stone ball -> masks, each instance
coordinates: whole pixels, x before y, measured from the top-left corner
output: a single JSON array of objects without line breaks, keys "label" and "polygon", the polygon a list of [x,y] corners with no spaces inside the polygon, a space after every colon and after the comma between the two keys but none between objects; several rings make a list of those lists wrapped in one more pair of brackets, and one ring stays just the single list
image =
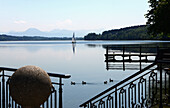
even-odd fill
[{"label": "stone ball", "polygon": [[48,98],[51,93],[51,91],[52,85],[51,80],[49,76],[44,70],[39,67],[35,66],[26,66],[19,68],[11,77],[9,85],[10,94],[15,102],[23,106],[35,106],[43,104]]}]

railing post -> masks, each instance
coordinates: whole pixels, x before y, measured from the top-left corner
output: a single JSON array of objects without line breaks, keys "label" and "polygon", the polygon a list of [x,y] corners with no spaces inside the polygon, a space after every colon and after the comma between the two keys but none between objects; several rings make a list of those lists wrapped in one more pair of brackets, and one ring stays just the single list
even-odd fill
[{"label": "railing post", "polygon": [[2,72],[2,108],[5,108],[5,82],[4,73],[4,69]]},{"label": "railing post", "polygon": [[162,63],[160,63],[160,69],[159,67],[160,71],[160,103],[159,108],[163,108],[162,101]]},{"label": "railing post", "polygon": [[62,78],[59,78],[59,108],[62,108]]},{"label": "railing post", "polygon": [[0,108],[1,106],[1,81],[0,83]]},{"label": "railing post", "polygon": [[169,88],[168,93],[168,103],[170,103],[170,74],[168,74],[169,78],[169,85],[168,90]]},{"label": "railing post", "polygon": [[115,89],[115,108],[117,108],[117,86]]}]

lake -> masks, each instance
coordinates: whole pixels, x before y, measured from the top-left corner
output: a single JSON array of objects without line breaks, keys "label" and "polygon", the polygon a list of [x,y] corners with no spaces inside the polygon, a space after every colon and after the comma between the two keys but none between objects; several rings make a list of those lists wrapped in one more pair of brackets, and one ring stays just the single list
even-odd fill
[{"label": "lake", "polygon": [[[168,41],[77,41],[77,43],[73,45],[70,41],[0,41],[0,67],[19,68],[26,65],[35,65],[40,67],[46,71],[51,72],[57,73],[70,74],[71,78],[63,81],[64,83],[63,92],[64,108],[78,108],[79,105],[109,87],[110,87],[123,79],[137,71],[138,70],[125,70],[127,71],[119,70],[106,70],[105,58],[104,53],[105,55],[106,50],[103,46],[110,45],[126,45],[124,46],[131,45],[153,45],[157,46],[158,45],[162,46],[163,45],[167,46],[170,42]],[[104,81],[109,81],[110,78],[114,80],[112,83],[104,84]],[[85,80],[87,83],[85,86],[80,83]],[[76,82],[76,85],[70,85],[71,81]]]}]

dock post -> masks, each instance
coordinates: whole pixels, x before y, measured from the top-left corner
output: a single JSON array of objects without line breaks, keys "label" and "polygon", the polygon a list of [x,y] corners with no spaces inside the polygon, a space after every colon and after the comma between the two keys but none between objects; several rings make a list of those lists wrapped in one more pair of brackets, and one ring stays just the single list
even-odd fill
[{"label": "dock post", "polygon": [[141,45],[140,48],[140,71],[142,69],[141,62],[142,62],[141,59]]},{"label": "dock post", "polygon": [[60,78],[59,81],[59,108],[62,108],[62,78]]},{"label": "dock post", "polygon": [[162,63],[160,63],[160,69],[159,67],[160,73],[160,103],[159,108],[163,108],[162,101]]},{"label": "dock post", "polygon": [[159,46],[158,45],[156,51],[157,49],[157,54],[155,60],[157,60],[159,55]]},{"label": "dock post", "polygon": [[108,61],[108,51],[109,49],[107,45],[106,50],[106,69],[109,70]]},{"label": "dock post", "polygon": [[129,51],[129,60],[131,64],[131,51]]},{"label": "dock post", "polygon": [[123,45],[123,71],[125,71],[125,59],[124,61],[125,54],[124,56],[125,51],[125,47]]}]

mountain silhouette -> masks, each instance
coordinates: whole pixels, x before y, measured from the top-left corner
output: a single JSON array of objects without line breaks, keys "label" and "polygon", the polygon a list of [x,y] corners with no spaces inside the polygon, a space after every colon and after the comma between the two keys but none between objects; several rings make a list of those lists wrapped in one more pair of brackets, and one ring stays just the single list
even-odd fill
[{"label": "mountain silhouette", "polygon": [[71,30],[59,29],[55,29],[51,31],[42,31],[38,29],[34,28],[30,28],[25,31],[21,32],[10,32],[6,33],[7,35],[22,36],[43,36],[47,37],[45,36],[50,37],[72,37],[73,32],[77,33],[76,34],[76,37],[83,37],[89,33],[90,32],[95,32],[100,33],[102,30],[101,29],[97,30]]}]

